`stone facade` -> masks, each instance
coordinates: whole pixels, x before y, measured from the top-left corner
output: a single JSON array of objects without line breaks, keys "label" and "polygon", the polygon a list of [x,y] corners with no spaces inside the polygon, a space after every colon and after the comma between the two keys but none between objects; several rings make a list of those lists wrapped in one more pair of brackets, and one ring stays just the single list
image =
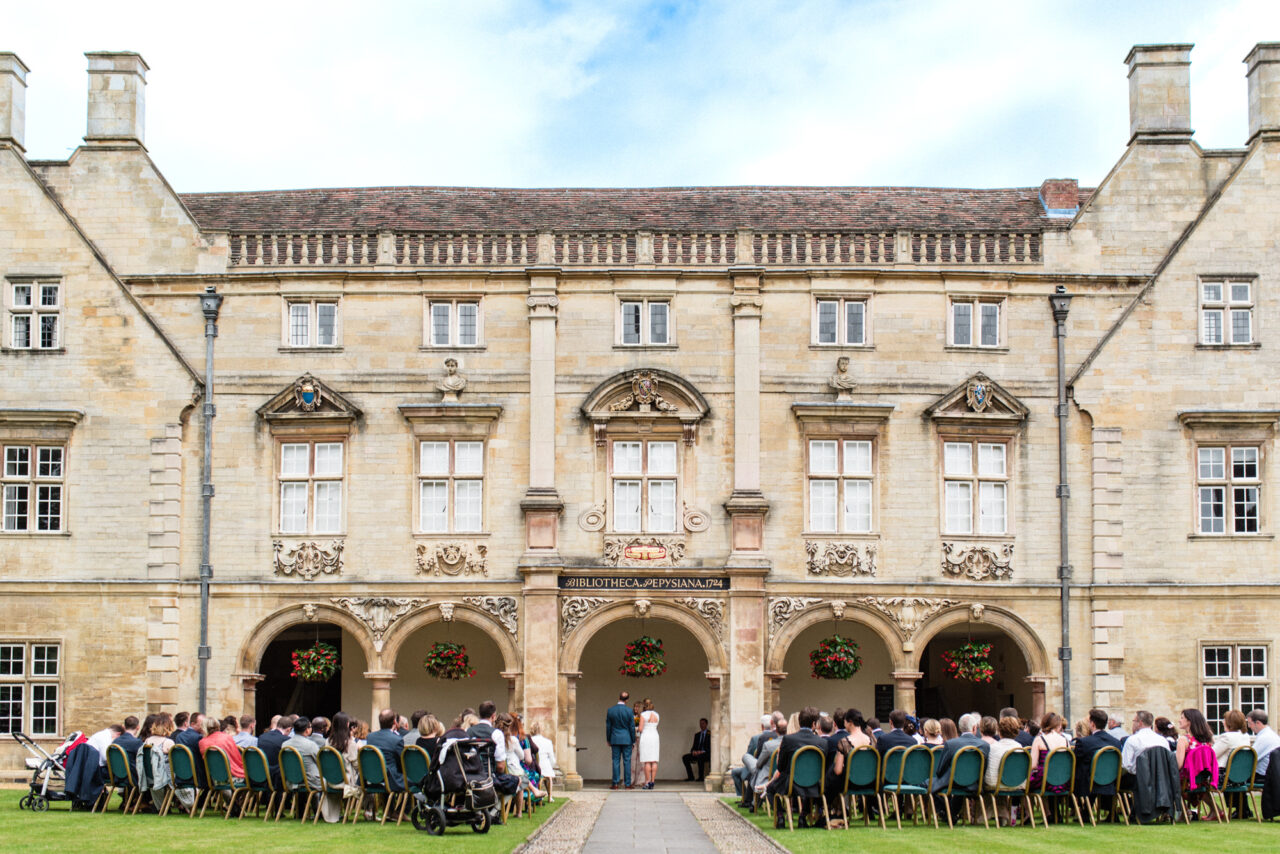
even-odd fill
[{"label": "stone facade", "polygon": [[[712,720],[715,783],[767,709],[805,701],[950,713],[1012,700],[1027,714],[1062,708],[1057,372],[1051,294],[1072,295],[1065,342],[1070,708],[1167,711],[1206,704],[1206,688],[1227,687],[1233,706],[1274,694],[1276,525],[1275,446],[1280,209],[1280,47],[1262,43],[1247,58],[1251,135],[1244,149],[1201,151],[1189,130],[1189,45],[1138,46],[1130,55],[1131,139],[1098,189],[1054,179],[1038,190],[439,191],[427,189],[178,195],[142,148],[146,64],[134,54],[90,54],[89,133],[68,161],[27,161],[22,148],[26,66],[0,54],[0,264],[5,278],[0,437],[5,448],[62,448],[66,471],[46,481],[6,469],[6,489],[58,484],[63,501],[50,531],[15,503],[0,535],[0,643],[21,647],[29,665],[19,679],[22,726],[32,728],[36,686],[57,685],[56,731],[96,728],[129,713],[197,706],[204,329],[197,298],[212,286],[223,298],[216,348],[208,709],[250,713],[271,681],[272,642],[328,631],[343,651],[340,703],[357,716],[425,705],[445,717],[487,695],[553,727],[570,783],[581,780],[575,747],[596,745],[599,713],[623,680],[610,675],[622,638],[660,627],[678,680],[630,685],[663,698],[677,744],[700,715]],[[847,685],[809,681],[806,654],[831,627],[861,644],[865,668]],[[460,637],[483,667],[472,687],[434,685],[417,666],[426,642]],[[1001,674],[990,688],[953,685],[942,673],[940,651],[966,638],[989,641]],[[1248,312],[1248,342],[1218,343],[1206,331],[1205,283],[1250,285],[1225,312]],[[21,347],[14,317],[39,314],[14,287],[56,283],[56,339]],[[818,456],[830,451],[866,509],[826,524]],[[1256,489],[1257,529],[1230,500],[1223,533],[1202,533],[1200,488]],[[963,445],[978,459],[1001,448],[987,479],[944,474],[945,456]],[[970,483],[975,535],[948,524],[948,481]],[[1233,479],[1199,477],[1201,449],[1223,448]],[[1231,673],[1206,682],[1203,647],[1229,650]],[[33,671],[34,646],[59,648],[57,674]],[[1269,660],[1263,676],[1241,670],[1240,648]],[[627,475],[619,443],[634,443],[641,474]],[[861,332],[849,338],[847,307],[860,306]],[[598,749],[582,760],[585,775],[599,774]],[[828,344],[827,305],[841,312]],[[1233,448],[1257,454],[1233,470]]]}]

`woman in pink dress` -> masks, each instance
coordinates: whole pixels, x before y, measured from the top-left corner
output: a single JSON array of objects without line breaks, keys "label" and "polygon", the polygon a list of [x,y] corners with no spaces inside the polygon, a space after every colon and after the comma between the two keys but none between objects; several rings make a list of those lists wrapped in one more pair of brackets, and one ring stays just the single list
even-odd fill
[{"label": "woman in pink dress", "polygon": [[[1186,734],[1179,736],[1176,747],[1176,755],[1188,801],[1202,805],[1206,802],[1216,812],[1211,796],[1212,789],[1218,786],[1219,768],[1213,745],[1213,735],[1202,713],[1195,709],[1184,709],[1181,714],[1178,727]],[[1202,809],[1199,816],[1201,820],[1213,820],[1208,810]]]}]

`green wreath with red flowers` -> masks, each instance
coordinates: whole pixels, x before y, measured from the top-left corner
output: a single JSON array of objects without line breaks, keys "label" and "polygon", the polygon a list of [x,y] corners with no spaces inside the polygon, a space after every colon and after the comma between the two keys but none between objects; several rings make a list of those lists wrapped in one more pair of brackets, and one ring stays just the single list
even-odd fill
[{"label": "green wreath with red flowers", "polygon": [[291,655],[292,668],[291,677],[308,682],[325,682],[332,678],[341,667],[338,650],[329,643],[317,641],[312,646],[294,650]]},{"label": "green wreath with red flowers", "polygon": [[623,661],[618,671],[622,676],[641,678],[652,678],[662,675],[667,669],[662,641],[649,636],[642,636],[627,644],[624,651]]},{"label": "green wreath with red flowers", "polygon": [[476,676],[476,670],[469,667],[469,658],[464,645],[447,642],[437,642],[432,645],[423,661],[423,666],[428,675],[440,679],[458,680]]},{"label": "green wreath with red flowers", "polygon": [[862,666],[862,660],[858,653],[859,645],[854,641],[835,634],[820,641],[817,648],[810,652],[809,656],[813,678],[818,679],[846,680],[852,677]]},{"label": "green wreath with red flowers", "polygon": [[942,652],[941,656],[946,674],[953,679],[982,683],[989,683],[993,681],[995,672],[989,661],[992,646],[987,643],[969,641],[959,647]]}]

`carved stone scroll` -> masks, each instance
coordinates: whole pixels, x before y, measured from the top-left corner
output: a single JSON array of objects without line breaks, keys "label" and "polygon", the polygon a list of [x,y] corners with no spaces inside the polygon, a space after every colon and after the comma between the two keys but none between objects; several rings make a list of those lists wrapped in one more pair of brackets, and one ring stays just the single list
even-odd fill
[{"label": "carved stone scroll", "polygon": [[375,650],[382,651],[386,633],[396,621],[413,611],[426,606],[429,600],[422,598],[361,597],[334,597],[330,601],[347,611],[367,626],[370,630]]},{"label": "carved stone scroll", "polygon": [[274,570],[277,575],[297,575],[306,580],[310,580],[321,574],[340,574],[343,565],[342,556],[344,545],[343,540],[333,540],[326,549],[314,541],[302,542],[287,548],[282,540],[273,540]]},{"label": "carved stone scroll", "polygon": [[594,610],[615,600],[603,597],[567,597],[562,600],[561,609],[561,634],[562,638],[566,636]]},{"label": "carved stone scroll", "polygon": [[853,577],[864,575],[874,576],[876,572],[876,546],[869,543],[861,546],[857,543],[814,541],[806,541],[805,547],[808,557],[807,566],[809,574],[822,576]]},{"label": "carved stone scroll", "polygon": [[885,597],[869,596],[860,598],[857,602],[866,605],[887,616],[895,625],[905,640],[909,640],[924,622],[945,608],[959,604],[959,600],[915,597]]},{"label": "carved stone scroll", "polygon": [[605,536],[604,541],[603,563],[610,566],[677,566],[684,559],[686,548],[684,540],[673,537],[618,536]]},{"label": "carved stone scroll", "polygon": [[673,599],[675,603],[683,605],[701,616],[711,627],[716,635],[723,638],[724,632],[725,603],[723,599],[686,597]]},{"label": "carved stone scroll", "polygon": [[770,599],[768,608],[769,618],[769,633],[771,638],[777,634],[791,618],[800,612],[824,601],[821,597],[780,597]]},{"label": "carved stone scroll", "polygon": [[943,542],[941,567],[945,575],[955,578],[966,577],[974,581],[1009,579],[1013,574],[1012,560],[1015,544],[1006,543],[994,548],[978,545],[967,546],[950,542]]},{"label": "carved stone scroll", "polygon": [[483,543],[475,543],[464,541],[442,541],[430,543],[422,543],[417,546],[417,569],[419,573],[425,574],[455,576],[476,574],[487,575],[486,556],[488,547]]},{"label": "carved stone scroll", "polygon": [[503,596],[463,596],[462,601],[487,613],[494,617],[513,638],[517,638],[518,624],[518,604],[516,598]]}]

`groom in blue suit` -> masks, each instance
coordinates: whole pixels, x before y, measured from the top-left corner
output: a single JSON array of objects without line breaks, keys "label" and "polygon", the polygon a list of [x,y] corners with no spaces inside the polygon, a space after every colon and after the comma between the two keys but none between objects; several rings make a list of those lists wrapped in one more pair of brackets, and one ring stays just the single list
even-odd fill
[{"label": "groom in blue suit", "polygon": [[631,763],[632,747],[636,740],[635,722],[632,710],[628,706],[629,693],[625,690],[620,693],[618,703],[609,709],[606,716],[606,739],[611,747],[612,755],[612,782],[611,789],[616,790],[625,782],[625,789],[631,789]]}]

